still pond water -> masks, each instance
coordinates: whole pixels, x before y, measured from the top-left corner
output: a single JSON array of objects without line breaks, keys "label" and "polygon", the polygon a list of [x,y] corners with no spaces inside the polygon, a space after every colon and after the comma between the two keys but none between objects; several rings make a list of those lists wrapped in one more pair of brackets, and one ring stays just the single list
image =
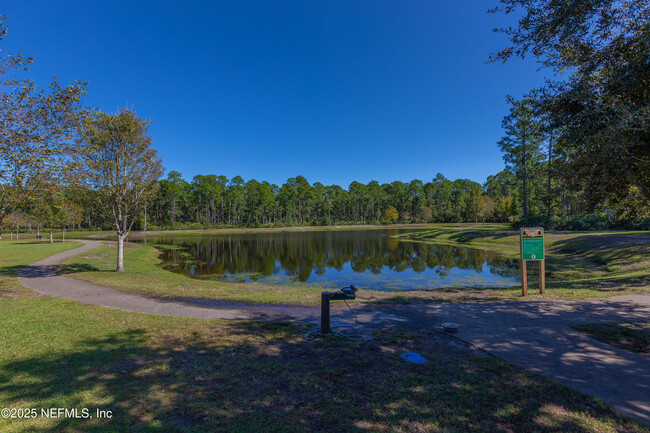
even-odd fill
[{"label": "still pond water", "polygon": [[361,289],[388,291],[459,287],[477,288],[514,286],[520,283],[518,259],[508,258],[494,252],[458,246],[426,244],[400,240],[392,236],[401,233],[417,231],[410,229],[378,229],[374,230],[306,231],[268,232],[190,236],[175,236],[148,237],[146,242],[161,246],[161,258],[166,269],[197,279],[239,282],[257,282],[282,285],[301,284],[332,288],[353,284]]}]

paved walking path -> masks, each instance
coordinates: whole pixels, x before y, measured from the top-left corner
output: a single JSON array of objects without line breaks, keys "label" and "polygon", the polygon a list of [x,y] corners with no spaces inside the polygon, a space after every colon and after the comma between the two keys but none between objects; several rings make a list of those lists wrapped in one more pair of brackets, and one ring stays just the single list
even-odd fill
[{"label": "paved walking path", "polygon": [[[570,325],[633,320],[650,320],[650,295],[629,295],[599,299],[451,304],[365,305],[355,308],[362,326],[369,330],[390,324],[411,328],[438,328],[441,322],[451,321],[461,324],[457,336],[489,352],[534,372],[549,377],[579,391],[601,399],[620,411],[650,425],[650,358],[604,344],[572,329]],[[279,320],[318,323],[320,312],[318,308],[263,305],[250,305],[213,301],[169,300],[128,293],[59,275],[54,272],[53,266],[68,258],[100,246],[98,241],[82,241],[85,245],[79,248],[60,253],[24,268],[19,273],[19,280],[25,286],[44,294],[91,304],[138,312],[181,317],[245,320]],[[346,318],[346,312],[340,309],[333,313],[333,320]]]}]

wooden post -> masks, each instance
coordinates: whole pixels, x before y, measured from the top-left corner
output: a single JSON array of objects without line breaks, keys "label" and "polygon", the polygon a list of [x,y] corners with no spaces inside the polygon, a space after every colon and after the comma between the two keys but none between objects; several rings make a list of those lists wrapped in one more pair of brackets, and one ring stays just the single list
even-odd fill
[{"label": "wooden post", "polygon": [[540,261],[539,270],[539,286],[540,294],[544,294],[545,292],[545,259]]},{"label": "wooden post", "polygon": [[526,261],[522,259],[521,262],[522,285],[522,296],[527,296],[528,289],[527,284],[527,278]]}]

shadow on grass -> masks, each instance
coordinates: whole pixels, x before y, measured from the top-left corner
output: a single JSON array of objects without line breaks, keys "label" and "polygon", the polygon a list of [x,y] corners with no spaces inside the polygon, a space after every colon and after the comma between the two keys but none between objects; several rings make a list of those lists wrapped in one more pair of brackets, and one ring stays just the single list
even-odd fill
[{"label": "shadow on grass", "polygon": [[515,231],[500,231],[478,230],[472,230],[452,231],[445,229],[432,229],[414,233],[401,234],[397,237],[410,238],[416,240],[430,240],[434,241],[443,236],[448,236],[441,240],[453,241],[463,243],[488,239],[495,240],[515,236],[519,233]]},{"label": "shadow on grass", "polygon": [[426,289],[412,291],[407,291],[403,294],[374,299],[363,299],[364,305],[382,305],[387,304],[398,305],[402,304],[406,305],[411,304],[434,304],[464,302],[476,301],[477,302],[490,302],[508,300],[520,296],[521,290],[518,286],[509,288],[487,287],[457,288],[453,287],[446,288]]},{"label": "shadow on grass", "polygon": [[648,356],[650,356],[650,321],[638,321],[640,322],[622,323],[613,323],[589,324],[578,326],[574,326],[575,329],[584,333],[600,341],[617,347]]},{"label": "shadow on grass", "polygon": [[[558,260],[557,265],[551,264],[551,267],[572,273],[577,281],[568,281],[561,284],[566,287],[578,286],[588,284],[592,290],[616,291],[621,285],[627,288],[646,288],[650,286],[650,274],[647,267],[642,264],[650,261],[650,244],[645,237],[630,235],[585,235],[557,241],[554,247],[569,254],[565,260]],[[591,278],[589,273],[593,269],[600,269],[601,275]],[[626,267],[637,270],[625,272]],[[587,265],[586,269],[581,267]]]},{"label": "shadow on grass", "polygon": [[[296,335],[295,328],[287,325],[245,322],[231,325],[216,324],[208,333],[187,331],[179,335],[154,334],[140,329],[130,329],[101,337],[82,339],[71,349],[64,352],[53,350],[41,355],[0,364],[0,396],[11,406],[90,408],[94,415],[95,408],[113,411],[112,419],[52,419],[43,424],[29,426],[28,431],[141,432],[177,431],[290,432],[449,431],[488,431],[589,432],[597,430],[585,415],[610,423],[619,431],[643,431],[639,426],[619,417],[600,403],[491,357],[478,357],[467,349],[450,349],[449,340],[410,339],[388,334],[388,341],[358,343],[334,339],[307,341]],[[409,364],[399,358],[399,352],[417,349],[431,361],[421,365]]]},{"label": "shadow on grass", "polygon": [[9,273],[14,272],[9,276],[18,276],[22,278],[33,278],[54,277],[58,275],[86,272],[114,272],[113,270],[101,269],[95,267],[95,266],[84,264],[71,264],[67,265],[33,265],[25,266],[7,267],[0,269],[0,276],[5,272]]},{"label": "shadow on grass", "polygon": [[[50,244],[49,240],[32,240],[27,242],[22,239],[22,238],[18,240],[14,239],[13,240],[13,241],[18,243],[18,245],[43,245]],[[61,243],[61,242],[60,238],[59,240],[55,239],[53,243]],[[69,241],[65,241],[65,243],[73,242],[75,242],[71,240]],[[3,240],[5,240],[4,237]]]},{"label": "shadow on grass", "polygon": [[561,250],[571,253],[581,253],[593,260],[599,261],[600,264],[617,260],[625,260],[641,253],[647,253],[650,249],[650,238],[645,236],[604,234],[602,235],[590,235],[576,236],[569,239],[559,240],[555,242],[555,247]]},{"label": "shadow on grass", "polygon": [[78,273],[91,272],[114,272],[114,269],[101,269],[89,264],[75,263],[65,264],[57,265],[56,268],[57,273],[62,275]]},{"label": "shadow on grass", "polygon": [[16,277],[20,271],[21,269],[25,268],[25,265],[18,265],[6,266],[6,265],[0,267],[0,277]]}]

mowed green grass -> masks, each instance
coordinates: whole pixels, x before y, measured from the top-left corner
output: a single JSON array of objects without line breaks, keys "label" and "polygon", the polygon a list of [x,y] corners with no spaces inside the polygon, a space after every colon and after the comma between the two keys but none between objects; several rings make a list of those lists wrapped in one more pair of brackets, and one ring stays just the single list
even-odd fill
[{"label": "mowed green grass", "polygon": [[[289,324],[188,319],[139,314],[36,295],[26,289],[15,288],[15,275],[20,266],[73,245],[1,242],[0,283],[7,290],[0,300],[0,408],[37,410],[38,417],[30,419],[0,418],[0,431],[5,432],[307,432],[463,432],[468,431],[549,432],[649,432],[647,428],[616,413],[598,401],[475,350],[447,336],[432,332],[412,333],[397,329],[378,330],[373,341],[357,342],[336,338],[308,341],[302,337],[297,326]],[[47,418],[39,415],[42,408],[88,409],[93,418]],[[407,351],[418,351],[430,361],[419,366],[405,362],[398,355]],[[96,418],[96,410],[111,411],[111,418]],[[5,261],[10,250],[14,261]]]},{"label": "mowed green grass", "polygon": [[[636,231],[594,233],[590,232],[560,233],[545,233],[546,261],[546,295],[536,295],[538,280],[538,264],[533,261],[528,263],[529,291],[529,299],[604,297],[623,294],[650,292],[650,232]],[[468,226],[461,230],[452,230],[445,228],[437,228],[423,231],[419,233],[398,235],[401,240],[434,244],[438,243],[462,245],[474,248],[482,248],[498,251],[507,256],[519,257],[519,232],[511,230],[496,230],[496,226],[489,230]],[[492,299],[521,299],[518,288],[516,292],[511,289],[502,293],[486,290]],[[472,296],[477,300],[482,298],[480,293]],[[462,300],[473,300],[466,297]]]},{"label": "mowed green grass", "polygon": [[51,244],[48,242],[29,240],[13,241],[6,239],[6,233],[4,239],[0,241],[0,298],[14,295],[18,293],[24,292],[20,285],[16,276],[19,270],[25,266],[48,257],[54,254],[74,248],[79,247],[80,244],[75,242],[57,242]]},{"label": "mowed green grass", "polygon": [[306,288],[302,285],[292,286],[279,286],[256,284],[241,284],[213,281],[202,281],[164,270],[160,265],[160,251],[153,247],[140,244],[128,244],[125,250],[125,272],[121,273],[114,272],[116,265],[116,249],[114,245],[103,246],[69,259],[59,268],[61,272],[70,276],[97,284],[137,293],[170,298],[189,297],[203,299],[215,299],[233,301],[294,304],[317,304],[320,300],[320,291],[316,288]]}]

